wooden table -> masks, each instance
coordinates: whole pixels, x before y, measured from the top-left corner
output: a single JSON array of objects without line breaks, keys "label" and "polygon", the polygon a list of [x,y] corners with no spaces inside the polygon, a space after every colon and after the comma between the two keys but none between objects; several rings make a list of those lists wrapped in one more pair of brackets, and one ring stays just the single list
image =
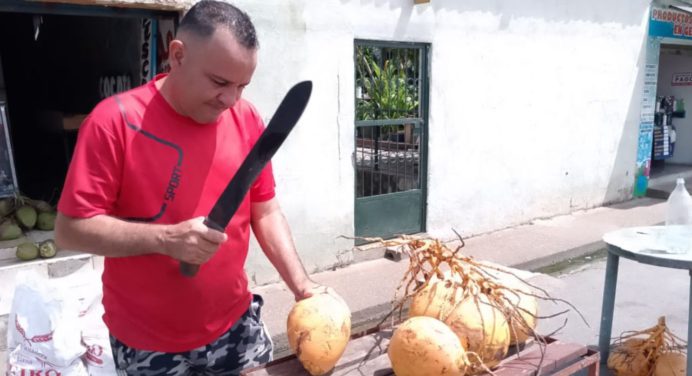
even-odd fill
[{"label": "wooden table", "polygon": [[[603,238],[608,250],[602,308],[601,322],[599,334],[599,347],[601,351],[601,362],[605,364],[608,358],[612,332],[612,324],[617,283],[619,258],[622,257],[642,263],[660,267],[689,270],[692,279],[692,226],[679,226],[673,229],[675,231],[673,236],[666,236],[666,226],[648,226],[646,227],[635,227],[622,229],[605,234]],[[692,326],[689,321],[692,317],[692,281],[689,302],[690,309],[688,319],[688,345],[687,354],[691,354],[690,349],[690,338],[692,338]],[[687,356],[687,375],[692,376],[692,356]]]},{"label": "wooden table", "polygon": [[[354,335],[341,358],[330,375],[334,376],[359,375],[385,376],[394,375],[387,353],[388,344],[393,332],[393,328],[383,328]],[[599,352],[582,345],[567,343],[551,338],[546,338],[547,344],[540,369],[540,375],[549,374],[556,376],[562,376],[571,375],[583,369],[588,369],[588,376],[598,376]],[[516,349],[512,349],[509,356],[503,360],[497,368],[492,371],[498,376],[532,376],[537,374],[537,366],[541,360],[541,351],[537,344],[530,344],[517,353]],[[240,376],[279,376],[308,375],[296,357],[293,355],[274,361],[263,366],[242,371]]]}]

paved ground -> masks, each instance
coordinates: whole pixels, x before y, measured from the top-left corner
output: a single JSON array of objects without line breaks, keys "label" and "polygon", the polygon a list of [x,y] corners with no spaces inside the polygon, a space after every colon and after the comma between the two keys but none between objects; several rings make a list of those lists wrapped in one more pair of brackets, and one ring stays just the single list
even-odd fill
[{"label": "paved ground", "polygon": [[[665,201],[658,199],[642,198],[615,205],[587,210],[543,220],[537,220],[527,224],[467,239],[464,252],[479,259],[528,270],[534,270],[598,251],[605,247],[601,239],[604,233],[623,227],[660,224],[664,217]],[[353,314],[354,331],[375,324],[390,309],[390,303],[398,283],[407,267],[407,260],[396,262],[376,255],[374,260],[354,264],[345,268],[316,274],[312,277],[320,283],[333,287],[347,302]],[[545,283],[555,291],[555,295],[571,300],[589,319],[592,328],[587,330],[574,318],[570,318],[569,324],[561,335],[570,340],[574,339],[584,343],[594,343],[599,320],[603,271],[596,266],[570,280],[568,275],[558,281],[548,278]],[[276,357],[289,354],[285,333],[287,315],[293,304],[293,296],[281,283],[258,287],[253,290],[265,296],[266,304],[262,314],[276,342]],[[687,292],[682,286],[662,277],[657,279],[659,286],[674,285],[674,291],[684,291],[667,299],[661,306],[670,308],[677,297],[684,302]],[[658,312],[641,321],[646,327],[654,324]],[[640,303],[636,296],[625,300],[624,307],[635,306]],[[676,326],[676,320],[684,320],[685,313],[678,313],[668,319]],[[617,319],[614,332],[632,327],[624,321],[621,325]],[[636,270],[630,277],[623,269],[621,278],[639,279]],[[0,339],[4,338],[5,322],[0,322]],[[0,358],[5,359],[4,349],[0,347]],[[640,327],[640,321],[633,322],[634,327]],[[0,363],[0,375],[4,371]],[[673,273],[663,276],[672,278]],[[655,288],[650,295],[656,296]]]},{"label": "paved ground", "polygon": [[[626,331],[640,330],[654,326],[660,316],[665,316],[667,325],[676,336],[686,339],[687,335],[688,301],[690,290],[690,278],[687,271],[666,269],[641,264],[621,258],[620,262],[612,334],[612,338],[616,338]],[[552,296],[559,297],[572,303],[586,319],[586,324],[574,310],[559,318],[544,320],[539,323],[539,333],[550,333],[560,328],[567,318],[567,324],[554,336],[562,340],[596,346],[598,342],[605,271],[605,255],[601,255],[591,260],[578,260],[577,265],[555,275],[558,279],[545,277],[537,280],[539,285],[549,290]],[[541,314],[547,315],[561,311],[566,306],[544,302],[540,304]],[[608,375],[612,374],[607,370],[602,370],[602,374]]]},{"label": "paved ground", "polygon": [[[687,271],[661,268],[637,263],[633,261],[620,259],[619,280],[616,296],[612,335],[614,337],[627,330],[638,330],[654,326],[660,316],[665,316],[667,324],[676,335],[685,339],[687,335],[688,301],[690,289],[690,278]],[[569,324],[557,335],[562,339],[590,345],[597,345],[605,271],[605,259],[601,259],[582,266],[575,270],[560,276],[557,283],[549,283],[544,286],[551,290],[553,295],[571,301],[586,318],[589,326],[582,322],[574,311],[566,316]],[[560,320],[547,320],[540,326],[546,333],[560,326]],[[556,305],[546,303],[541,306],[546,313],[556,312]]]},{"label": "paved ground", "polygon": [[[657,199],[643,198],[616,205],[577,212],[572,214],[545,220],[538,220],[529,224],[468,239],[464,252],[477,258],[528,270],[534,270],[605,249],[605,245],[601,239],[604,233],[623,227],[661,224],[666,202]],[[389,309],[394,292],[408,265],[406,260],[397,262],[382,258],[355,264],[342,269],[315,274],[313,278],[319,282],[332,287],[345,299],[352,311],[354,328],[373,326]],[[275,340],[277,357],[287,355],[289,351],[285,334],[286,318],[293,303],[293,297],[283,284],[278,283],[254,289],[265,297],[266,303],[263,315]],[[600,307],[600,293],[596,293],[589,304]],[[603,276],[593,280],[594,285],[602,284]],[[575,289],[581,288],[576,284]]]}]

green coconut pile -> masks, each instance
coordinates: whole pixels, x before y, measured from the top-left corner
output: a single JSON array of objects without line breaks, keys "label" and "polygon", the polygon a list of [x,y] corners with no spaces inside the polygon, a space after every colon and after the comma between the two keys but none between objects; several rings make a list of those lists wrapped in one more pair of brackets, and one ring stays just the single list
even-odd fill
[{"label": "green coconut pile", "polygon": [[[0,241],[6,241],[20,239],[26,232],[35,230],[46,231],[50,231],[54,229],[55,220],[57,213],[54,207],[46,201],[31,199],[27,197],[19,195],[14,197],[7,197],[0,199]],[[28,240],[17,245],[16,250],[16,255],[20,260],[29,261],[40,257],[47,258],[55,256],[56,252],[55,242],[50,239],[42,242],[35,243]]]}]

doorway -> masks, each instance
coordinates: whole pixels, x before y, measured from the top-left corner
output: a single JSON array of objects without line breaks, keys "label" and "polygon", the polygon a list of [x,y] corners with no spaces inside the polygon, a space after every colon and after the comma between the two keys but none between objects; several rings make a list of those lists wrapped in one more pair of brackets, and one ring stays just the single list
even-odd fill
[{"label": "doorway", "polygon": [[687,110],[688,104],[692,104],[692,50],[692,42],[680,39],[666,38],[661,42],[659,57],[653,135],[650,178],[647,196],[666,199],[675,186],[676,178],[683,177],[688,185],[692,185],[692,116]]},{"label": "doorway", "polygon": [[156,27],[160,22],[174,29],[179,13],[149,10],[112,8],[97,6],[84,6],[11,1],[0,5],[0,105],[5,109],[7,130],[7,147],[3,147],[4,154],[11,154],[16,175],[16,193],[55,204],[60,195],[79,127],[86,116],[97,103],[110,95],[132,88],[149,79],[161,69],[161,56],[157,56],[156,48],[161,36]]},{"label": "doorway", "polygon": [[425,232],[428,118],[428,61],[429,45],[417,43],[398,43],[358,40],[355,44],[356,87],[355,156],[355,237],[375,237],[388,238],[398,235]]}]

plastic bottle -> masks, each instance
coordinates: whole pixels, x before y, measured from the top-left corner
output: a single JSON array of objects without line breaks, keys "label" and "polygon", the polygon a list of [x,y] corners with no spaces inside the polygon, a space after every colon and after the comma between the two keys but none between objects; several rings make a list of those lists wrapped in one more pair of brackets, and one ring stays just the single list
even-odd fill
[{"label": "plastic bottle", "polygon": [[687,253],[692,251],[692,198],[686,188],[685,183],[683,178],[678,178],[676,182],[676,187],[670,195],[667,201],[666,212],[665,228],[663,240],[663,249],[669,253]]},{"label": "plastic bottle", "polygon": [[683,178],[678,178],[676,181],[676,187],[668,197],[666,209],[666,216],[665,225],[692,225],[692,198],[687,190],[685,186],[685,182]]}]

